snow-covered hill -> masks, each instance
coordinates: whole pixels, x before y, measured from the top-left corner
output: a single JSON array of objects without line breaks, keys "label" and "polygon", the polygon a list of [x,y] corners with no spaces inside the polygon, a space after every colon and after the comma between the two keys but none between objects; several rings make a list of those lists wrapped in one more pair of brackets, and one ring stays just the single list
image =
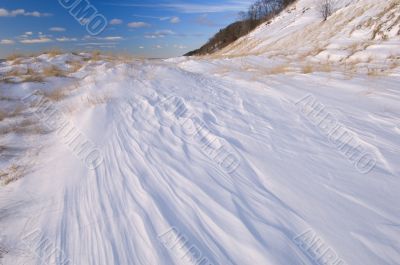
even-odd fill
[{"label": "snow-covered hill", "polygon": [[392,61],[399,60],[400,52],[399,46],[400,40],[400,2],[396,0],[381,1],[371,0],[332,0],[335,12],[326,22],[322,20],[316,0],[299,0],[280,15],[271,21],[262,25],[248,35],[215,54],[218,55],[240,56],[247,55],[262,55],[270,57],[288,57],[292,60],[316,62],[331,62],[345,64],[369,63],[374,62],[382,64],[387,63],[389,68]]},{"label": "snow-covered hill", "polygon": [[[270,25],[262,27],[216,56],[162,60],[128,60],[83,54],[44,55],[7,61],[0,64],[0,250],[0,264],[167,265],[237,265],[395,265],[400,264],[400,122],[400,71],[397,57],[385,69],[387,55],[398,50],[383,47],[400,47],[395,34],[351,55],[361,59],[377,47],[380,52],[370,61],[358,61],[355,67],[348,68],[334,61],[348,52],[354,40],[367,41],[370,28],[362,26],[353,28],[372,16],[371,25],[382,24],[385,30],[388,24],[378,22],[384,18],[393,21],[389,11],[377,20],[374,15],[390,5],[385,1],[360,1],[340,9],[322,26],[313,10],[314,2],[300,0],[289,13],[285,13]],[[312,44],[323,44],[322,39],[328,44],[318,53],[300,60],[302,54],[315,50]],[[361,2],[368,3],[371,10],[355,15]],[[354,19],[341,27],[337,17]]]}]

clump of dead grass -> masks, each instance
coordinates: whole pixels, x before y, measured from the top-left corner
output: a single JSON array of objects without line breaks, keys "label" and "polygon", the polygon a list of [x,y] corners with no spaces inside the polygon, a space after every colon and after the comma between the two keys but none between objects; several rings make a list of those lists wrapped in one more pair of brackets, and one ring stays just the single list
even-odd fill
[{"label": "clump of dead grass", "polygon": [[7,118],[7,113],[5,111],[1,111],[0,109],[0,122]]},{"label": "clump of dead grass", "polygon": [[312,73],[314,69],[312,65],[306,64],[308,65],[305,65],[303,66],[301,71],[302,71],[303,74],[307,74]]},{"label": "clump of dead grass", "polygon": [[6,60],[13,61],[17,59],[22,59],[20,58],[25,57],[21,54],[17,53],[13,53],[6,57]]},{"label": "clump of dead grass", "polygon": [[291,69],[286,65],[281,65],[265,70],[266,74],[271,75],[273,75],[286,73]]},{"label": "clump of dead grass", "polygon": [[67,95],[66,91],[65,91],[61,89],[55,89],[49,92],[44,94],[44,96],[52,101],[59,101],[65,98]]},{"label": "clump of dead grass", "polygon": [[[3,76],[1,81],[2,81],[6,83],[11,83],[30,82],[43,82],[43,77],[41,76],[31,68],[27,68],[27,70],[26,71],[22,71],[18,69],[14,69],[8,72]],[[19,77],[20,81],[16,81]]]},{"label": "clump of dead grass", "polygon": [[74,73],[80,70],[83,66],[83,65],[82,61],[76,60],[74,61],[66,61],[66,62],[70,67],[70,73]]},{"label": "clump of dead grass", "polygon": [[[8,72],[3,76],[1,81],[8,83],[34,82],[44,82],[44,79],[50,77],[67,77],[66,72],[62,70],[56,66],[52,65],[43,69],[41,73],[37,72],[31,68],[27,68],[27,70],[26,71],[22,71],[17,69],[14,69]],[[16,81],[19,77],[20,81]]]},{"label": "clump of dead grass", "polygon": [[317,69],[320,72],[332,72],[332,65],[329,63],[323,63],[319,65]]},{"label": "clump of dead grass", "polygon": [[92,51],[91,54],[90,60],[94,61],[98,61],[102,59],[101,51]]},{"label": "clump of dead grass", "polygon": [[42,76],[36,74],[34,75],[29,75],[25,77],[24,76],[23,82],[27,82],[38,83],[44,82],[44,80]]},{"label": "clump of dead grass", "polygon": [[25,169],[25,168],[19,165],[15,164],[13,164],[4,170],[0,172],[0,183],[5,186],[20,179],[24,176],[26,170]]},{"label": "clump of dead grass", "polygon": [[64,52],[59,49],[56,48],[49,50],[44,53],[47,54],[50,58],[63,54],[63,53]]},{"label": "clump of dead grass", "polygon": [[44,77],[65,77],[66,75],[66,73],[62,70],[56,66],[54,65],[47,67],[43,69],[42,73]]},{"label": "clump of dead grass", "polygon": [[376,68],[372,68],[368,67],[367,70],[367,75],[371,77],[375,77],[380,76],[384,74],[384,70],[382,69]]},{"label": "clump of dead grass", "polygon": [[15,134],[22,135],[32,134],[35,135],[41,135],[45,134],[49,131],[48,130],[36,120],[28,119],[26,119],[26,118],[21,121],[17,122],[14,122],[14,123],[4,127],[0,127],[0,135],[5,135],[13,133]]}]

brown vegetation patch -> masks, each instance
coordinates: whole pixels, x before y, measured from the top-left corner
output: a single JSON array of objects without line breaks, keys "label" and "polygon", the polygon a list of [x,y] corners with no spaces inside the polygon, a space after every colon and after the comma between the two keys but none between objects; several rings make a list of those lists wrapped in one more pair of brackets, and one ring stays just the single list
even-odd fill
[{"label": "brown vegetation patch", "polygon": [[24,167],[14,164],[2,171],[0,171],[0,183],[4,186],[16,181],[23,177],[26,171]]},{"label": "brown vegetation patch", "polygon": [[66,73],[62,70],[56,66],[54,65],[52,65],[52,66],[44,68],[42,72],[42,73],[44,76],[45,77],[65,77],[66,75]]}]

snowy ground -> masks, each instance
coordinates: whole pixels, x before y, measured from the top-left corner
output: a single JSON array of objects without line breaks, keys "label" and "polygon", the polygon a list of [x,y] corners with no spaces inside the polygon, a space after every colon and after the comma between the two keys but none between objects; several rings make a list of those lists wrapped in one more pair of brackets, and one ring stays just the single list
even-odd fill
[{"label": "snowy ground", "polygon": [[5,73],[14,68],[32,67],[38,71],[49,64],[67,65],[67,61],[82,60],[83,68],[64,77],[48,77],[42,82],[21,82],[17,80],[0,83],[2,114],[0,144],[1,157],[0,218],[0,264],[145,264],[221,264],[280,264],[391,265],[400,264],[400,155],[400,109],[399,68],[383,74],[371,75],[362,72],[349,75],[335,70],[303,74],[300,68],[274,69],[259,57],[214,60],[181,58],[162,61],[134,61],[130,63],[100,60],[92,61],[71,55],[61,55],[54,58],[44,57],[14,65],[2,63],[0,72]]},{"label": "snowy ground", "polygon": [[270,23],[259,27],[255,31],[212,56],[163,60],[127,60],[87,54],[44,54],[36,57],[0,62],[0,264],[20,265],[39,264],[78,264],[101,265],[119,264],[168,265],[248,264],[295,265],[395,265],[400,264],[400,101],[400,5],[398,1],[338,0],[335,13],[322,24],[314,0],[299,0]]}]

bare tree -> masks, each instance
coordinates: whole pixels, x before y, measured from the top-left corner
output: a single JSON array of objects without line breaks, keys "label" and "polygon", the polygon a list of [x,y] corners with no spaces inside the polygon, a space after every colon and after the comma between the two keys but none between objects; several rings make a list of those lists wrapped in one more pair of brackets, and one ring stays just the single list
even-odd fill
[{"label": "bare tree", "polygon": [[319,6],[319,11],[321,15],[325,22],[333,13],[334,9],[334,1],[332,0],[317,0],[320,1]]}]

